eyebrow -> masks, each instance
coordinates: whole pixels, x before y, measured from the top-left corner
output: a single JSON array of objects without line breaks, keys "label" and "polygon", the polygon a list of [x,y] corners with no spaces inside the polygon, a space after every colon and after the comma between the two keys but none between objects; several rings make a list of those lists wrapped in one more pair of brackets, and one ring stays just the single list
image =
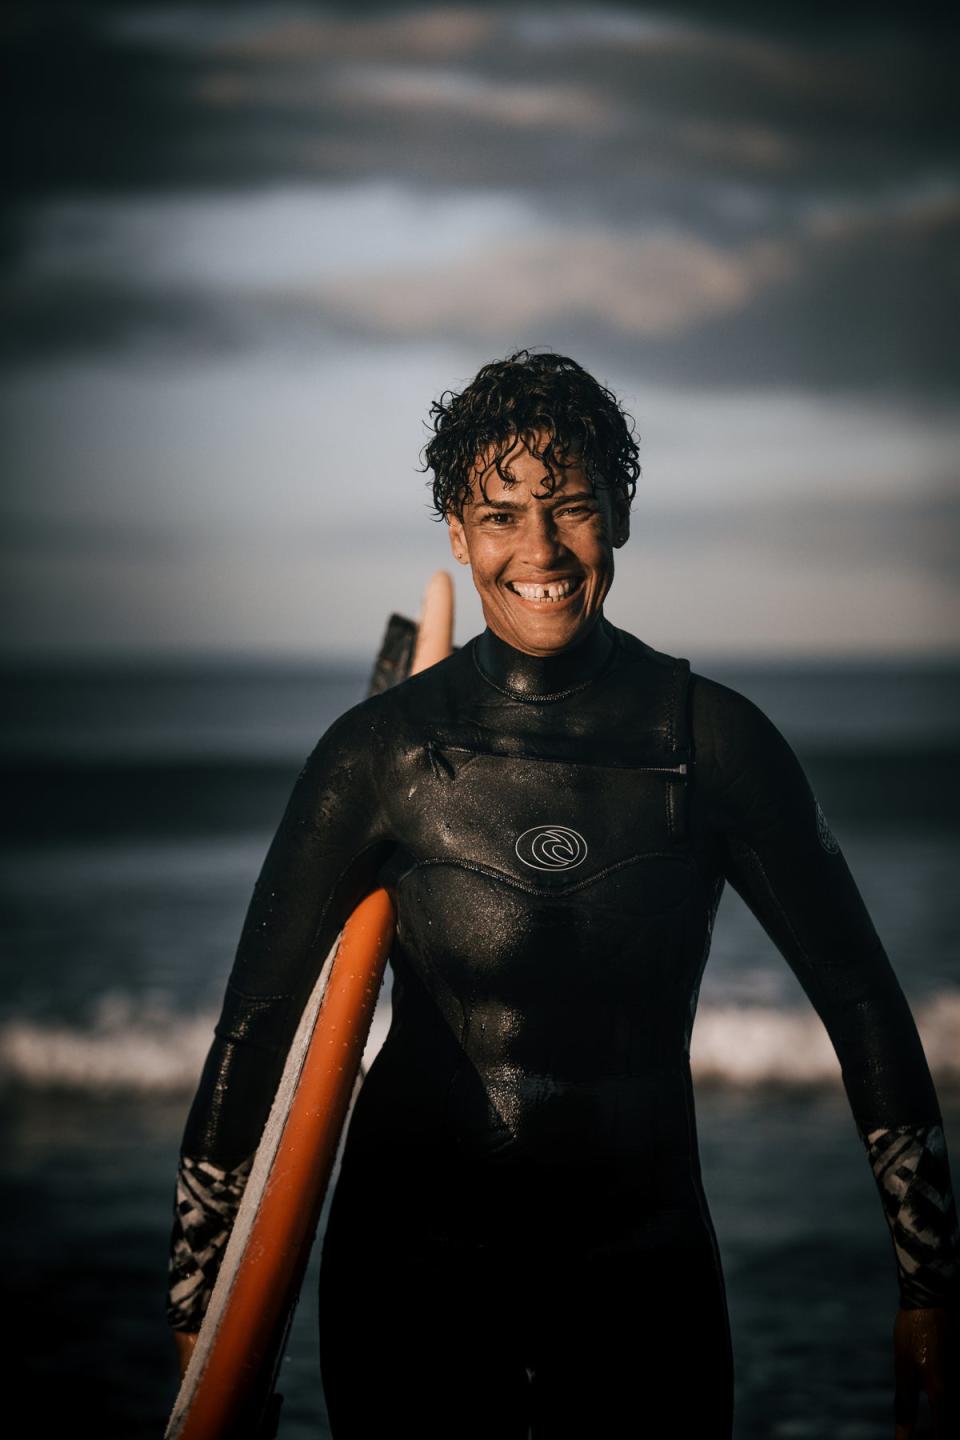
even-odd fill
[{"label": "eyebrow", "polygon": [[[525,510],[529,502],[521,502],[505,500],[482,500],[476,503],[476,509],[519,511]],[[595,501],[597,497],[590,490],[569,495],[557,496],[548,496],[538,503],[550,503],[555,506],[588,500]]]}]

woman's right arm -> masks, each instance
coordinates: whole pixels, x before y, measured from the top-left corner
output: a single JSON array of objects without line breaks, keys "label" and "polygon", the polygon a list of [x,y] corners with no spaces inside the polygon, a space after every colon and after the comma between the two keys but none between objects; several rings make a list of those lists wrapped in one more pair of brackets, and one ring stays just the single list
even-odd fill
[{"label": "woman's right arm", "polygon": [[173,1329],[186,1335],[199,1329],[292,1037],[321,967],[340,929],[357,903],[375,887],[377,873],[390,846],[377,780],[385,757],[380,698],[356,706],[333,725],[310,756],[298,778],[254,888],[212,1043],[186,1124],[177,1179],[167,1315]]}]

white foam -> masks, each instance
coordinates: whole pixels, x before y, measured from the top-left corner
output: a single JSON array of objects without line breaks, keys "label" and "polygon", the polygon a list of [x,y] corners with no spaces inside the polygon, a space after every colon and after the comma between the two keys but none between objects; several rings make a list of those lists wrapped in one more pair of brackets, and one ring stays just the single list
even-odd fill
[{"label": "white foam", "polygon": [[[77,1025],[14,1018],[0,1025],[0,1081],[36,1090],[72,1091],[91,1094],[190,1094],[194,1090],[213,1034],[215,1014],[180,1014],[161,1000],[138,1001],[116,992],[102,997],[90,1023]],[[692,1068],[697,1081],[745,1087],[773,1084],[799,1087],[840,1084],[840,1068],[825,1030],[813,1010],[768,1006],[704,1005],[698,1013],[692,1047]],[[934,1078],[939,1084],[960,1084],[960,989],[949,989],[935,995],[913,1009]],[[366,1069],[381,1046],[389,1024],[389,1001],[379,1003],[363,1060]]]},{"label": "white foam", "polygon": [[136,1002],[116,991],[102,997],[89,1024],[74,1025],[14,1018],[0,1025],[0,1080],[38,1090],[53,1089],[91,1093],[186,1093],[195,1088],[211,1040],[216,1016],[208,1014],[178,1014],[161,1001]]},{"label": "white foam", "polygon": [[[773,1083],[799,1087],[840,1083],[840,1065],[824,1026],[812,1010],[728,1005],[703,1008],[697,1017],[691,1049],[691,1060],[694,1077],[703,1082],[747,1086]],[[945,990],[923,1004],[915,1007],[914,1013],[932,1073],[941,1084],[960,1084],[960,990]]]}]

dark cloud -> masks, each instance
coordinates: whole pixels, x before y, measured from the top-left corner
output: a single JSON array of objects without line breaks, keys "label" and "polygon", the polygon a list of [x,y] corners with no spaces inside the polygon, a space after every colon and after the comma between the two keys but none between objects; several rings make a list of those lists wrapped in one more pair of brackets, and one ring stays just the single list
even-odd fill
[{"label": "dark cloud", "polygon": [[0,361],[9,366],[66,353],[110,353],[124,346],[132,357],[214,354],[266,345],[319,351],[350,340],[386,343],[445,340],[500,349],[508,341],[545,343],[580,354],[586,346],[614,358],[632,375],[666,383],[761,387],[793,385],[809,390],[892,389],[930,399],[955,393],[958,376],[956,329],[960,282],[960,199],[921,193],[877,210],[834,209],[780,240],[731,247],[666,229],[544,229],[514,243],[499,239],[446,263],[406,264],[353,276],[243,290],[168,283],[139,287],[117,262],[117,279],[82,272],[20,278],[0,289]]},{"label": "dark cloud", "polygon": [[0,366],[10,370],[29,362],[73,355],[115,354],[122,349],[132,360],[218,353],[248,347],[255,339],[248,314],[198,290],[165,288],[161,293],[140,290],[128,283],[97,282],[77,277],[41,282],[19,278],[0,286]]},{"label": "dark cloud", "polygon": [[810,390],[889,388],[931,397],[955,392],[958,382],[957,320],[960,313],[960,274],[955,259],[960,250],[960,204],[925,204],[919,199],[914,212],[839,225],[835,233],[804,235],[797,242],[795,263],[783,278],[755,290],[736,311],[707,319],[693,330],[665,340],[645,339],[635,347],[611,336],[619,351],[630,355],[644,373],[668,381],[738,385],[791,385]]},{"label": "dark cloud", "polygon": [[[117,275],[31,273],[31,219],[47,197],[233,192],[286,182],[326,183],[390,178],[425,198],[468,188],[521,195],[554,232],[606,229],[620,258],[604,284],[572,284],[561,269],[555,295],[530,313],[528,326],[559,344],[611,346],[638,372],[676,381],[954,389],[957,213],[929,214],[923,198],[891,212],[889,195],[936,184],[956,195],[960,110],[954,29],[934,25],[923,7],[697,5],[621,10],[364,6],[295,10],[238,4],[195,7],[20,4],[4,11],[7,205],[0,242],[7,264],[0,296],[1,349],[7,364],[74,351],[201,349],[325,340],[338,335],[481,338],[489,331],[469,318],[483,287],[444,309],[426,286],[424,306],[400,329],[373,306],[351,305],[349,294],[226,296],[179,283],[138,288],[134,265]],[[681,325],[644,323],[642,286],[651,286],[642,237],[674,231],[732,303],[701,304],[692,280]],[[764,249],[787,260],[758,284],[737,282],[745,257]],[[422,284],[422,277],[385,273],[383,283]]]},{"label": "dark cloud", "polygon": [[[512,184],[548,189],[589,156],[592,178],[658,176],[682,161],[691,178],[707,178],[719,162],[728,178],[822,186],[832,179],[854,184],[905,173],[920,164],[954,163],[960,111],[951,37],[911,23],[905,6],[898,25],[836,7],[821,21],[796,7],[804,23],[783,34],[786,11],[711,6],[705,22],[684,6],[656,12],[526,11],[522,7],[348,8],[338,13],[235,5],[188,8],[33,4],[6,8],[6,166],[10,193],[27,197],[57,189],[252,184],[288,179],[389,173],[415,182]],[[569,123],[536,97],[552,93],[574,103]]]}]

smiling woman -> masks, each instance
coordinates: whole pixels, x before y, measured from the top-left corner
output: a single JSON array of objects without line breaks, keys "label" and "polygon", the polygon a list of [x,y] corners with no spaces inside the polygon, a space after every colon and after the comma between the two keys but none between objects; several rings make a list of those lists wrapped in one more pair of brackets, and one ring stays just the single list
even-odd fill
[{"label": "smiling woman", "polygon": [[334,1440],[362,1440],[408,1428],[427,1440],[551,1440],[658,1433],[730,1440],[734,1376],[723,1273],[701,1178],[689,1057],[691,1032],[720,896],[729,879],[791,966],[827,1028],[889,1223],[901,1292],[896,1337],[901,1419],[925,1385],[949,1430],[948,1355],[958,1303],[957,1223],[938,1101],[910,1011],[838,844],[789,744],[753,702],[608,622],[603,613],[638,471],[632,430],[614,398],[569,358],[523,352],[484,368],[466,391],[437,402],[425,456],[457,559],[471,566],[487,628],[447,660],[346,712],[320,741],[301,774],[254,891],[214,1042],[184,1136],[170,1312],[175,1329],[197,1330],[289,1040],[325,954],[357,901],[383,884],[396,910],[392,1027],[358,1095],[329,1216],[321,1267],[321,1367]]},{"label": "smiling woman", "polygon": [[484,366],[465,394],[442,399],[432,407],[436,433],[423,452],[435,474],[434,501],[448,522],[453,553],[460,563],[470,565],[489,628],[528,654],[547,655],[576,646],[593,629],[614,576],[613,550],[623,545],[629,536],[629,509],[639,469],[631,426],[614,397],[571,359],[520,351],[504,362]]},{"label": "smiling woman", "polygon": [[[629,527],[625,516],[617,520],[608,489],[593,491],[581,461],[570,462],[556,476],[547,468],[543,457],[550,438],[541,434],[532,439],[533,451],[518,443],[502,462],[502,472],[488,455],[473,471],[471,494],[459,516],[449,517],[450,539],[455,558],[470,567],[488,625],[517,648],[534,655],[547,655],[576,646],[595,625],[614,575],[613,550],[625,542]],[[543,489],[545,479],[555,480],[550,492]]]}]

